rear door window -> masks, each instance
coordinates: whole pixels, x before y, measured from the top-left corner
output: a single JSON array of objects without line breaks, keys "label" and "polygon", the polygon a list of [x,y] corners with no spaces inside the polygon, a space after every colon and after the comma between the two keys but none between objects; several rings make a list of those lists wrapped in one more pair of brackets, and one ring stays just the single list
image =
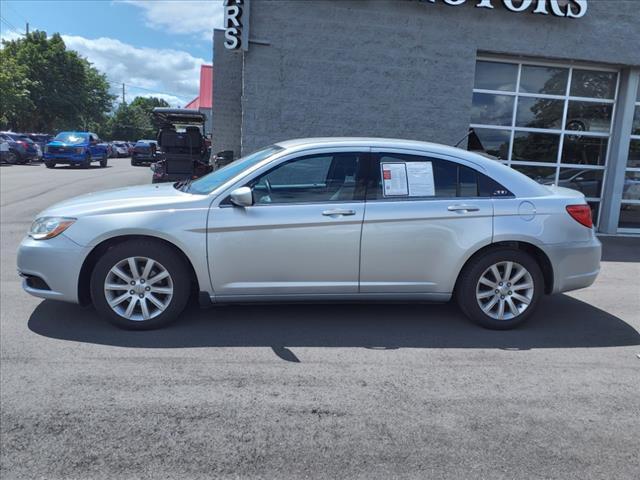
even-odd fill
[{"label": "rear door window", "polygon": [[367,192],[367,200],[396,199],[465,198],[477,198],[482,197],[505,196],[506,189],[485,175],[469,167],[456,162],[427,156],[392,153],[379,153],[374,156]]}]

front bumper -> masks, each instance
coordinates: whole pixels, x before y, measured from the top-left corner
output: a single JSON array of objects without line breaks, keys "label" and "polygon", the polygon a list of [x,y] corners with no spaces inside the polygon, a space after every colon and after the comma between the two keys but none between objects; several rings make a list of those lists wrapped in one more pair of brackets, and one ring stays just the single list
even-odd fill
[{"label": "front bumper", "polygon": [[600,264],[602,252],[602,244],[594,234],[592,238],[589,242],[577,242],[549,245],[545,245],[546,252],[549,257],[554,273],[554,278],[553,293],[557,293],[570,291],[588,287],[594,283],[600,271]]},{"label": "front bumper", "polygon": [[44,153],[44,160],[50,162],[62,163],[69,164],[78,164],[83,163],[86,159],[86,154],[64,153]]},{"label": "front bumper", "polygon": [[18,248],[17,263],[18,273],[23,277],[28,276],[40,278],[49,287],[48,289],[36,288],[25,278],[22,285],[24,290],[31,295],[42,298],[78,303],[78,284],[81,267],[90,250],[87,246],[83,248],[62,234],[52,239],[46,240],[34,240],[29,237],[25,237]]}]

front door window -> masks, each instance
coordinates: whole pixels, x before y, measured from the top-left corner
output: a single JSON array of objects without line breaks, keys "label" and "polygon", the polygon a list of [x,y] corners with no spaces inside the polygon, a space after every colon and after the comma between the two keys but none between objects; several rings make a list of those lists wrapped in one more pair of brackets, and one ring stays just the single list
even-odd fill
[{"label": "front door window", "polygon": [[306,203],[348,202],[362,199],[362,188],[359,180],[363,153],[333,153],[310,155],[288,161],[278,166],[254,180],[250,185],[254,192],[254,200],[256,205]]}]

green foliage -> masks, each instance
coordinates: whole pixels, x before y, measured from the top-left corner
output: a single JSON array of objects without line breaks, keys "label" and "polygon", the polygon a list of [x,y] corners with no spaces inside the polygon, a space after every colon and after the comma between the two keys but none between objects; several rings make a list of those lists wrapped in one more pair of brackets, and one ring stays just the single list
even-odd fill
[{"label": "green foliage", "polygon": [[70,129],[87,129],[91,125],[98,125],[104,122],[114,99],[110,92],[107,78],[76,52],[68,50],[59,34],[55,34],[48,38],[45,32],[36,31],[23,38],[3,43],[3,47],[0,51],[0,93],[1,102],[0,127],[24,131],[53,132]]}]

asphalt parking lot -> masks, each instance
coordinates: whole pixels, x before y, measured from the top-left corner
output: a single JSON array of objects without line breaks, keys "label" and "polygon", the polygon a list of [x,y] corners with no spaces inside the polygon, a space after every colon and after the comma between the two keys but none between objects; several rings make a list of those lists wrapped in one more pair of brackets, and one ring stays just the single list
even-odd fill
[{"label": "asphalt parking lot", "polygon": [[97,317],[92,309],[33,298],[22,292],[15,268],[15,251],[35,214],[57,201],[89,191],[150,182],[150,169],[129,167],[129,159],[111,159],[109,168],[47,170],[44,166],[0,166],[1,269],[0,368],[1,432],[0,475],[3,479],[224,478],[416,478],[477,478],[638,479],[640,467],[640,238],[605,239],[603,270],[596,284],[588,290],[546,298],[535,320],[514,332],[492,332],[470,325],[453,305],[316,305],[238,306],[188,310],[178,324],[153,332],[119,331]]}]

